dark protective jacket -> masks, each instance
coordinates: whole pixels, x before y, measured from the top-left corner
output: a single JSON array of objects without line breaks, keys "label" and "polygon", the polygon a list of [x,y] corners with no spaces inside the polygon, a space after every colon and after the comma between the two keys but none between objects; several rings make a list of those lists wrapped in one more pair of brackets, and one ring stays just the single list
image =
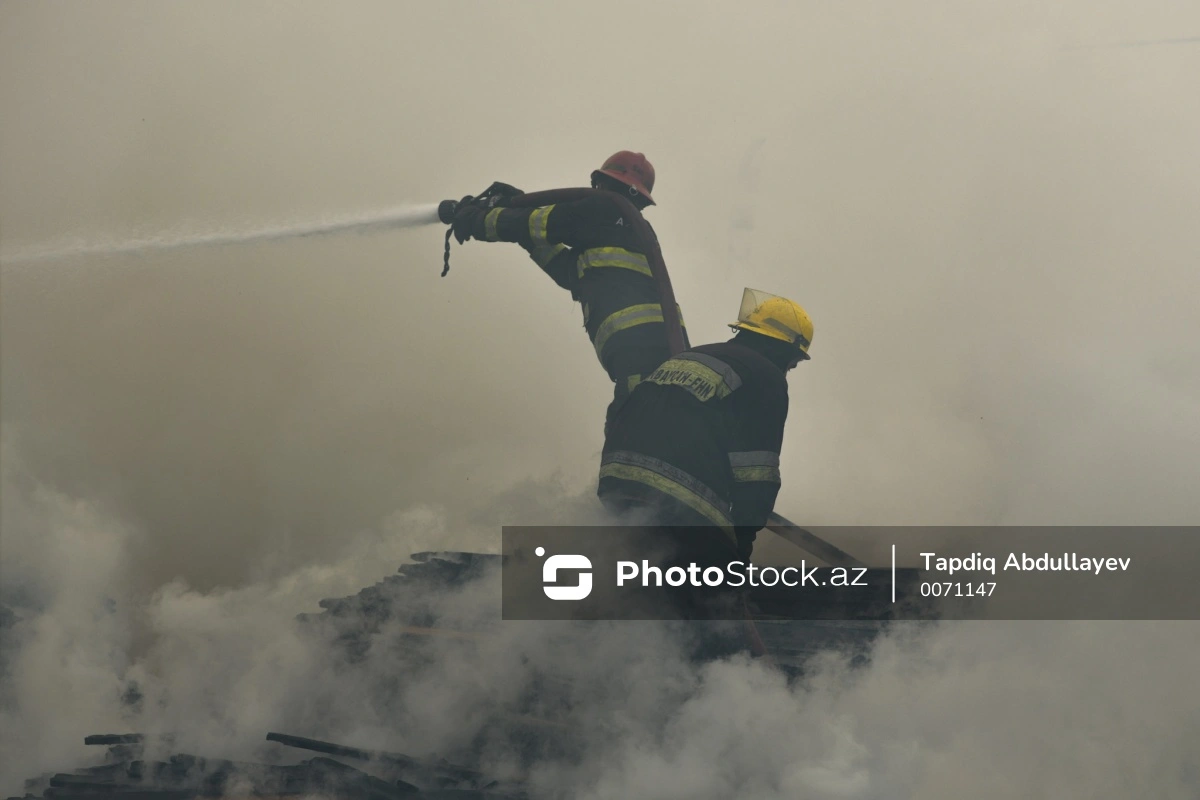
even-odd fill
[{"label": "dark protective jacket", "polygon": [[744,344],[732,341],[694,347],[662,364],[639,384],[614,418],[604,446],[598,493],[610,508],[632,504],[672,509],[672,524],[718,526],[736,547],[738,535],[750,535],[766,525],[780,487],[779,458],[789,403],[785,372],[765,356]]},{"label": "dark protective jacket", "polygon": [[[659,298],[646,253],[631,224],[616,203],[600,194],[575,201],[528,209],[494,208],[481,218],[471,235],[478,240],[516,242],[526,249],[541,269],[582,304],[584,325],[602,366],[616,385],[613,402],[608,409],[609,420],[632,388],[670,356]],[[686,328],[683,333],[687,347]]]}]

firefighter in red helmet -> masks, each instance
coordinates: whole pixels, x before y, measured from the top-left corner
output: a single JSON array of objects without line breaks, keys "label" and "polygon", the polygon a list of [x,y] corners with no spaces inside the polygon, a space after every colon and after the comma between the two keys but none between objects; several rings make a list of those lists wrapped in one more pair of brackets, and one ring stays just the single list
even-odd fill
[{"label": "firefighter in red helmet", "polygon": [[[629,151],[620,151],[607,159],[600,169],[593,171],[591,176],[593,188],[609,188],[615,191],[628,193],[629,197],[639,209],[655,204],[651,194],[655,179],[655,172],[653,167],[643,154]],[[616,181],[620,186],[615,185],[605,179]],[[606,182],[609,186],[599,185]]]},{"label": "firefighter in red helmet", "polygon": [[605,428],[634,387],[670,357],[662,310],[645,248],[622,209],[607,193],[626,197],[640,211],[655,203],[651,194],[655,180],[654,168],[642,153],[619,151],[591,173],[591,187],[607,192],[575,201],[530,208],[485,208],[472,204],[463,205],[451,224],[457,240],[501,241],[519,243],[545,273],[582,305],[583,322],[599,361],[615,385],[613,399],[607,410]]}]

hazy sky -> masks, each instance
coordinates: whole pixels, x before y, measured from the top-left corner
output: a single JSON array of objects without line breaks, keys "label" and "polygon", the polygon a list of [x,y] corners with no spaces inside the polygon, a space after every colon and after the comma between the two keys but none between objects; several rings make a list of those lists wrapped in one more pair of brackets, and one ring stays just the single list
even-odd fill
[{"label": "hazy sky", "polygon": [[[0,79],[0,220],[5,254],[73,237],[104,242],[165,230],[239,229],[460,196],[499,178],[529,190],[582,183],[600,160],[618,148],[645,151],[660,175],[651,212],[694,341],[724,339],[745,285],[781,293],[806,305],[816,323],[812,362],[794,373],[780,512],[813,523],[1186,523],[1200,511],[1192,486],[1200,461],[1200,229],[1200,107],[1200,47],[1079,48],[1200,32],[1194,4],[754,3],[734,13],[728,4],[382,3],[5,5]],[[246,561],[273,547],[284,559],[328,556],[341,536],[416,503],[461,505],[464,488],[483,491],[560,472],[571,487],[591,491],[609,385],[582,331],[579,309],[514,247],[474,243],[454,250],[451,274],[440,279],[440,229],[142,256],[5,266],[3,277],[3,423],[10,451],[38,481],[106,502],[148,537],[144,556],[202,583],[245,578]]]},{"label": "hazy sky", "polygon": [[[0,258],[70,240],[103,244],[155,233],[246,229],[462,196],[501,179],[527,190],[584,185],[591,170],[616,149],[644,151],[657,170],[653,222],[694,343],[725,339],[745,285],[785,295],[806,306],[816,325],[811,361],[793,372],[779,511],[802,524],[1190,524],[1200,519],[1200,104],[1200,44],[1111,45],[1200,36],[1200,7],[1193,2],[672,2],[32,3],[0,2]],[[374,582],[408,552],[425,546],[495,548],[498,527],[590,505],[610,386],[588,343],[578,308],[513,245],[456,245],[448,277],[441,273],[441,227],[387,233],[147,255],[4,264],[0,282],[4,590],[52,602],[62,559],[107,554],[121,563],[101,574],[144,595],[179,577],[197,590],[244,586],[336,560],[357,535],[378,543],[384,560],[359,562],[347,588]],[[97,530],[119,531],[119,557]]]}]

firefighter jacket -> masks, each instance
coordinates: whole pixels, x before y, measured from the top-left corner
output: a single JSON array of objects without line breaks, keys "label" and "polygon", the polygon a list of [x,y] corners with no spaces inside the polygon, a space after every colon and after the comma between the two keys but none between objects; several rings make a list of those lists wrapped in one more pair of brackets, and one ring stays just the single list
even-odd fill
[{"label": "firefighter jacket", "polygon": [[647,506],[680,508],[686,512],[673,518],[695,520],[695,524],[720,527],[737,546],[737,535],[756,532],[767,524],[780,486],[779,457],[788,407],[787,381],[784,372],[759,352],[731,341],[694,347],[663,363],[637,386],[613,420],[603,451],[598,493],[603,498],[640,498]]},{"label": "firefighter jacket", "polygon": [[644,246],[640,243],[632,225],[615,203],[601,195],[532,209],[494,208],[481,218],[471,235],[478,240],[516,242],[526,249],[544,272],[582,304],[583,321],[597,356],[610,378],[616,383],[616,398],[622,400],[632,387],[670,356],[661,305]]}]

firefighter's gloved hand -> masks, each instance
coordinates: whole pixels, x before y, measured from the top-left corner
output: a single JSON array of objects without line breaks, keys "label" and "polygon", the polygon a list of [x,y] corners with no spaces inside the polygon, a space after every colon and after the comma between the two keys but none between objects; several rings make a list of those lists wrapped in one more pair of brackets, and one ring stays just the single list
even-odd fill
[{"label": "firefighter's gloved hand", "polygon": [[457,241],[462,244],[471,238],[479,223],[479,219],[487,213],[485,209],[472,203],[461,206],[454,218],[452,225],[452,231]]},{"label": "firefighter's gloved hand", "polygon": [[506,199],[524,194],[521,190],[511,185],[498,181],[494,183],[484,192],[489,198],[496,201],[489,204],[493,207],[499,205],[504,205]]},{"label": "firefighter's gloved hand", "polygon": [[738,557],[742,561],[749,563],[757,533],[757,528],[739,527],[736,530]]}]

